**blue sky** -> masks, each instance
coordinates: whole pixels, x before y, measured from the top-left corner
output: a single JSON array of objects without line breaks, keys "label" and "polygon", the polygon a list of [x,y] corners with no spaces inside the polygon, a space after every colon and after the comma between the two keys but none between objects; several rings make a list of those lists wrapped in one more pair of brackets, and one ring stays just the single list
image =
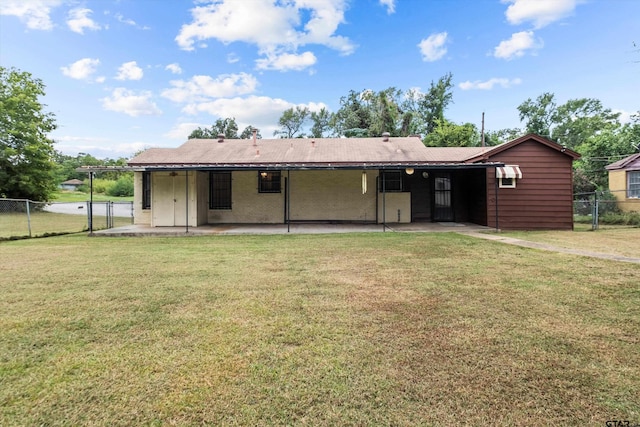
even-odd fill
[{"label": "blue sky", "polygon": [[554,92],[559,103],[575,98],[590,97],[600,99],[606,107],[620,112],[623,121],[640,108],[640,51],[640,4],[639,0],[194,0],[1,0],[0,5],[0,65],[30,72],[47,85],[45,103],[56,116],[58,128],[52,135],[59,151],[73,156],[81,151],[99,157],[128,157],[138,150],[151,147],[174,147],[183,143],[194,128],[209,126],[218,118],[235,117],[241,130],[250,124],[259,128],[263,137],[271,137],[283,110],[298,105],[337,111],[340,97],[353,90],[396,88],[426,90],[432,82],[451,71],[454,84],[453,103],[445,114],[453,122],[474,122],[479,128],[483,111],[487,130],[521,126],[516,106],[545,92]]}]

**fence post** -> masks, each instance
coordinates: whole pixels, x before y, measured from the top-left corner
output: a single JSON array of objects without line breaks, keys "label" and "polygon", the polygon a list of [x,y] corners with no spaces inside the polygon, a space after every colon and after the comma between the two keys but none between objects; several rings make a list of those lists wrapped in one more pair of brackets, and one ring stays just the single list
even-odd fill
[{"label": "fence post", "polygon": [[33,237],[32,236],[31,226],[30,215],[30,210],[29,199],[26,199],[25,201],[26,205],[26,209],[28,226],[28,230],[29,238]]},{"label": "fence post", "polygon": [[595,193],[594,191],[594,201],[592,213],[592,230],[594,231],[598,229],[599,221],[599,202],[597,194],[597,190]]}]

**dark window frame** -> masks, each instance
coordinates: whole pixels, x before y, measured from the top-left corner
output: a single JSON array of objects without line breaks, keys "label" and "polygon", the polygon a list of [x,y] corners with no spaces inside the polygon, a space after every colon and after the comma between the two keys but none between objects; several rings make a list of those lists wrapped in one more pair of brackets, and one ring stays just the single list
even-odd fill
[{"label": "dark window frame", "polygon": [[209,209],[214,210],[232,210],[232,172],[216,171],[210,171],[209,178]]},{"label": "dark window frame", "polygon": [[381,178],[379,182],[379,192],[403,192],[405,187],[404,182],[404,176],[402,170],[387,170],[381,172]]},{"label": "dark window frame", "polygon": [[272,171],[262,170],[258,172],[258,193],[281,193],[281,182],[282,176],[281,171]]},{"label": "dark window frame", "polygon": [[151,172],[145,170],[142,174],[142,209],[145,210],[151,209]]}]

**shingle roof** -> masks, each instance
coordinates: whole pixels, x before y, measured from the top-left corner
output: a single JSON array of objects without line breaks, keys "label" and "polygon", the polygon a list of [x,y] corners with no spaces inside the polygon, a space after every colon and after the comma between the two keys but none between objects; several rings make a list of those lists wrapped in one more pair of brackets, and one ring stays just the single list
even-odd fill
[{"label": "shingle roof", "polygon": [[622,169],[627,170],[640,170],[640,152],[632,155],[606,166],[606,170],[618,170]]},{"label": "shingle roof", "polygon": [[391,137],[386,141],[381,138],[347,138],[295,139],[258,139],[255,143],[250,139],[228,139],[220,142],[216,139],[192,139],[177,148],[157,148],[147,150],[129,161],[129,165],[141,167],[150,166],[221,166],[274,165],[307,166],[333,165],[337,166],[394,164],[403,165],[416,164],[460,163],[487,150],[481,147],[425,147],[419,137]]}]

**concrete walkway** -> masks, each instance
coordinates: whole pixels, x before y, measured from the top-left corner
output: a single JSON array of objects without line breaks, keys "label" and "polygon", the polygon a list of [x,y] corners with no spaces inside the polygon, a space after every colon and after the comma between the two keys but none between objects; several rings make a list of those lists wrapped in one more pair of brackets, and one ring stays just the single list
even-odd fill
[{"label": "concrete walkway", "polygon": [[483,239],[495,241],[502,243],[518,246],[556,252],[603,259],[640,264],[640,258],[629,257],[575,249],[565,248],[560,247],[543,243],[533,242],[515,238],[508,237],[493,233],[484,233],[472,231],[466,232],[464,230],[461,234]]}]

